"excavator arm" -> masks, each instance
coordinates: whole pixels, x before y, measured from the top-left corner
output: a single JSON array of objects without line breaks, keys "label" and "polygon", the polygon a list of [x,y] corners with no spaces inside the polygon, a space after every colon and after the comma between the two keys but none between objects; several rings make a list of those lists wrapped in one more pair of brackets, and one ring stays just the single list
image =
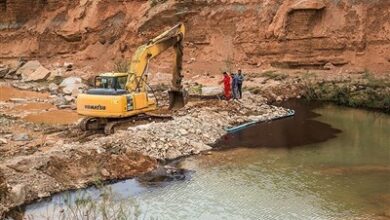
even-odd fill
[{"label": "excavator arm", "polygon": [[169,94],[170,98],[170,108],[179,108],[185,106],[185,95],[182,89],[181,83],[183,76],[181,75],[183,54],[183,41],[185,33],[185,28],[183,23],[180,23],[175,26],[138,48],[135,53],[130,64],[129,73],[126,87],[129,92],[145,92],[147,84],[147,77],[145,73],[150,60],[156,57],[171,47],[173,47],[175,51],[175,56],[171,90]]}]

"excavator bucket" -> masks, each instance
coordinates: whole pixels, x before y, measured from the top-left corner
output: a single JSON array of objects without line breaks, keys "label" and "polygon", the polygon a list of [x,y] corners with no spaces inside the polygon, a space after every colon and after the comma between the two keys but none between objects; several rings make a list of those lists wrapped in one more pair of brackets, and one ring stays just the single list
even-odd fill
[{"label": "excavator bucket", "polygon": [[174,91],[172,90],[168,92],[169,94],[169,109],[178,109],[182,108],[187,104],[188,98],[188,93],[184,90],[178,91]]}]

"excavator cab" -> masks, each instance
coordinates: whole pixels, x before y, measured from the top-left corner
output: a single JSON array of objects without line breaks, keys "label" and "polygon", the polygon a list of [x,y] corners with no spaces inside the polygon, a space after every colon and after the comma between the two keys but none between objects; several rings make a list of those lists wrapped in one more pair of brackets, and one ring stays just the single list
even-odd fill
[{"label": "excavator cab", "polygon": [[105,73],[95,78],[95,87],[88,90],[86,94],[95,95],[119,95],[129,93],[126,89],[127,75],[129,74],[123,73]]},{"label": "excavator cab", "polygon": [[95,88],[115,89],[120,89],[125,90],[127,80],[127,76],[97,76],[95,79]]}]

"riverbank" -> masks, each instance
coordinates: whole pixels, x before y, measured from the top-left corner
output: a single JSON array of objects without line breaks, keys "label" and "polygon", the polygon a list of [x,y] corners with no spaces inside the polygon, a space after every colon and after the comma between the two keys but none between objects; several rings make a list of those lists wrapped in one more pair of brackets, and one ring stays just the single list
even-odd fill
[{"label": "riverbank", "polygon": [[364,108],[390,113],[390,73],[386,74],[373,74],[367,71],[349,72],[348,71],[336,72],[319,70],[315,71],[289,70],[271,70],[273,69],[257,73],[249,74],[249,84],[246,89],[256,94],[260,94],[265,97],[271,102],[279,102],[294,98],[303,98],[309,101],[331,102],[340,105],[356,108]]},{"label": "riverbank", "polygon": [[[2,216],[14,207],[20,206],[65,190],[83,188],[103,181],[125,179],[145,174],[155,169],[161,161],[176,159],[180,157],[197,154],[212,149],[211,145],[218,139],[225,134],[228,127],[249,121],[256,120],[264,121],[289,114],[287,109],[266,104],[263,97],[246,93],[241,102],[228,102],[221,100],[200,100],[190,102],[185,108],[173,113],[173,120],[165,122],[150,122],[120,130],[111,136],[97,135],[92,135],[88,138],[81,139],[73,138],[68,134],[77,133],[75,126],[69,123],[66,130],[45,135],[44,129],[36,124],[31,128],[37,133],[19,141],[13,140],[8,144],[2,145],[2,149],[6,152],[0,165],[0,176],[2,181],[1,212]],[[32,125],[13,114],[15,118],[4,118],[3,125],[17,123],[24,125]],[[46,145],[43,138],[39,144],[31,145],[31,138],[40,135],[52,141]],[[25,151],[11,149],[16,148],[25,146]],[[4,106],[8,105],[10,101],[6,100]],[[11,137],[18,135],[12,133]],[[7,115],[7,109],[3,114]],[[2,133],[12,132],[8,130]]]}]

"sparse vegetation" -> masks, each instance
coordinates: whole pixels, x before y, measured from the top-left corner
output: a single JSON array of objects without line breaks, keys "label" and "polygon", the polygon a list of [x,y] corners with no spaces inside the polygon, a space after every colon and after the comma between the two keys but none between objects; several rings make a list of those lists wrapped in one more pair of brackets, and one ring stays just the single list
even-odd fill
[{"label": "sparse vegetation", "polygon": [[286,74],[274,71],[267,71],[263,73],[262,72],[262,77],[266,77],[266,78],[278,81],[284,80],[284,79],[288,78],[288,75]]},{"label": "sparse vegetation", "polygon": [[113,192],[110,187],[102,187],[99,198],[93,198],[89,193],[80,193],[75,195],[70,193],[64,195],[63,199],[63,206],[58,206],[51,209],[47,208],[45,216],[27,216],[27,219],[32,220],[39,219],[42,217],[46,219],[79,220],[96,219],[108,220],[115,219],[113,220],[138,219],[140,213],[139,206],[134,199],[121,200],[119,196]]},{"label": "sparse vegetation", "polygon": [[350,82],[352,83],[336,83],[332,82],[318,83],[305,83],[305,98],[310,101],[314,100],[325,101],[330,101],[340,105],[343,105],[353,107],[359,107],[376,109],[380,109],[385,112],[390,113],[390,91],[388,85],[388,81],[373,78],[364,83]]}]

